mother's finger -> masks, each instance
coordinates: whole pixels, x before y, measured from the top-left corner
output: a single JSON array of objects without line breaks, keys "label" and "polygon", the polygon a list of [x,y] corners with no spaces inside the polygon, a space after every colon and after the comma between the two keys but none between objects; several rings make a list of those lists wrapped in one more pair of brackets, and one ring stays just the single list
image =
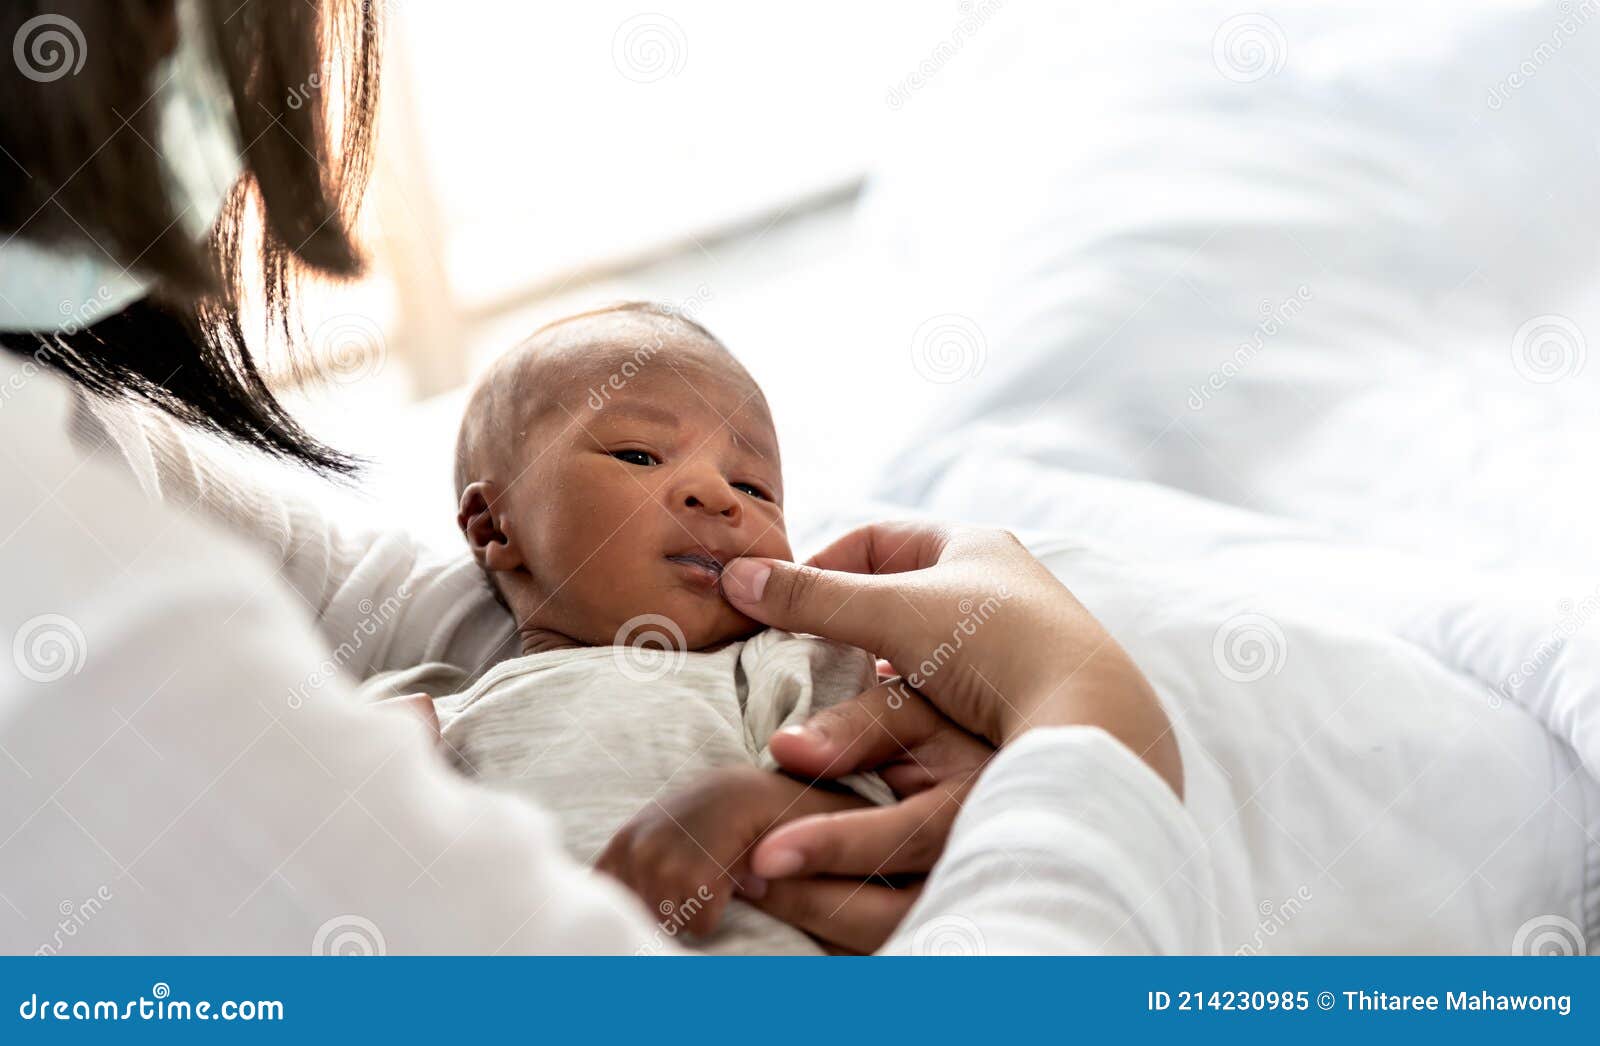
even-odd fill
[{"label": "mother's finger", "polygon": [[760,623],[794,632],[807,632],[895,658],[906,638],[893,627],[894,616],[909,598],[915,603],[915,594],[907,595],[909,582],[871,574],[828,570],[781,560],[757,558],[736,558],[725,563],[720,580],[722,594],[732,606]]},{"label": "mother's finger", "polygon": [[870,953],[881,947],[899,924],[920,893],[922,883],[901,887],[893,887],[845,879],[805,879],[770,883],[764,897],[750,902],[760,909],[823,940],[848,951]]},{"label": "mother's finger", "polygon": [[924,568],[937,562],[948,540],[949,532],[944,526],[908,521],[880,523],[860,527],[846,534],[807,560],[807,564],[826,570],[865,574],[897,573]]},{"label": "mother's finger", "polygon": [[908,752],[950,724],[898,677],[881,682],[851,699],[814,714],[801,725],[780,730],[769,741],[770,750],[782,767],[794,775],[812,778],[834,778],[908,757]]},{"label": "mother's finger", "polygon": [[799,818],[768,833],[756,845],[748,858],[752,873],[769,881],[821,875],[862,876],[928,872],[940,856],[974,774],[963,780],[947,782],[893,805]]}]

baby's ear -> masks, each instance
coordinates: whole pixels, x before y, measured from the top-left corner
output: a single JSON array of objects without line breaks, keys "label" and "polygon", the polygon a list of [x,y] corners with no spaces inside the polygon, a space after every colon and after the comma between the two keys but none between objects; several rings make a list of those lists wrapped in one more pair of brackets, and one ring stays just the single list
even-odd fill
[{"label": "baby's ear", "polygon": [[500,525],[498,503],[500,492],[492,481],[479,481],[468,485],[462,492],[457,521],[475,559],[480,566],[489,571],[510,571],[519,569],[522,565],[520,555],[510,537]]}]

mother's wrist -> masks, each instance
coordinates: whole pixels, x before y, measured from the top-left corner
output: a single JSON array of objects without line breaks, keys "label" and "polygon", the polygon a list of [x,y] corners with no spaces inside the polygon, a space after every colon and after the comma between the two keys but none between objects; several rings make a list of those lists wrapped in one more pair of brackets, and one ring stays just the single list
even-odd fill
[{"label": "mother's wrist", "polygon": [[1091,672],[1086,666],[1030,699],[1009,702],[999,719],[996,742],[1002,749],[1033,728],[1055,726],[1091,726],[1103,729],[1139,756],[1182,797],[1183,779],[1181,756],[1170,721],[1145,676],[1125,656],[1121,667],[1104,666]]}]

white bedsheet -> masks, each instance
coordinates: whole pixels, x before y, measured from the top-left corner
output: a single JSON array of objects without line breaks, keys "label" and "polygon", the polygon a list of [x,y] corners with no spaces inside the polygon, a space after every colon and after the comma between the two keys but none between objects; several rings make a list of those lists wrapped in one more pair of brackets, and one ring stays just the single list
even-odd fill
[{"label": "white bedsheet", "polygon": [[[1600,772],[1600,498],[1591,459],[1600,434],[1600,369],[1589,365],[1587,332],[1600,332],[1600,116],[1589,71],[1600,66],[1600,9],[1482,0],[1456,5],[1266,3],[1247,15],[1217,4],[1170,3],[1109,12],[1008,4],[907,108],[861,216],[902,285],[885,300],[908,332],[940,317],[942,345],[912,344],[925,372],[953,381],[885,477],[888,497],[923,514],[1027,529],[1094,550],[1050,561],[1152,673],[1181,724],[1195,812],[1211,833],[1225,926],[1239,946],[1258,951],[1503,951],[1527,945],[1529,923],[1557,916],[1600,946],[1600,846],[1594,773]],[[1255,638],[1270,667],[1259,680],[1225,668],[1231,643]]]},{"label": "white bedsheet", "polygon": [[1128,647],[1172,709],[1185,757],[1188,805],[1208,838],[1224,946],[1243,953],[1500,952],[1514,949],[1520,928],[1564,918],[1581,928],[1594,916],[1596,862],[1587,838],[1600,833],[1600,792],[1567,751],[1518,708],[1486,702],[1482,690],[1417,651],[1370,628],[1242,597],[1210,583],[1221,569],[1128,568],[1086,552],[1053,554],[1044,557]]}]

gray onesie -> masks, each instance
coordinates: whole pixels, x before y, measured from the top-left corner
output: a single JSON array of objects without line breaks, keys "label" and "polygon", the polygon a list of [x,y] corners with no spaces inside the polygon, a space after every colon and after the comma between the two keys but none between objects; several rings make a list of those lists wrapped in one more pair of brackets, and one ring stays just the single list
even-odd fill
[{"label": "gray onesie", "polygon": [[[506,660],[459,693],[439,694],[436,688],[450,686],[450,669],[435,665],[373,678],[362,690],[368,699],[420,690],[433,693],[448,754],[463,772],[493,787],[531,797],[557,817],[568,852],[587,864],[596,859],[616,830],[646,805],[690,784],[705,770],[733,765],[776,766],[765,744],[773,731],[871,687],[876,681],[874,660],[865,652],[821,639],[771,630],[707,654],[622,646],[567,649]],[[721,954],[817,954],[821,951],[807,935],[737,900],[728,907],[719,932],[702,941],[679,941]],[[893,801],[892,793],[877,775],[853,775],[842,782],[863,797],[882,805]]]}]

